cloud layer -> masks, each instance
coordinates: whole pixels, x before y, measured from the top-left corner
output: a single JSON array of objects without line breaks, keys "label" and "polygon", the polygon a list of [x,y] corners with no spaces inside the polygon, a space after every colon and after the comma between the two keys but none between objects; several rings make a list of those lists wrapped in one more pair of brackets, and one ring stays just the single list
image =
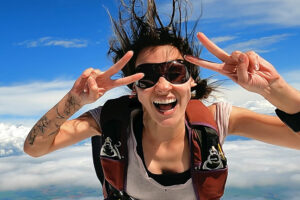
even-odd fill
[{"label": "cloud layer", "polygon": [[100,188],[100,182],[98,181],[93,168],[91,156],[91,147],[83,145],[83,146],[72,147],[62,150],[56,152],[41,158],[32,158],[26,155],[13,156],[1,158],[0,161],[1,164],[0,169],[1,180],[0,178],[0,191],[5,191],[23,189],[28,189],[37,188],[54,185],[59,186],[69,185],[76,186],[83,186],[93,188]]},{"label": "cloud layer", "polygon": [[225,143],[224,147],[224,151],[227,152],[227,157],[229,161],[230,169],[230,174],[228,180],[228,186],[231,187],[244,188],[262,186],[300,186],[300,151],[278,147],[273,145],[269,145],[258,141],[248,140],[250,141],[234,141]]},{"label": "cloud layer", "polygon": [[[33,82],[31,83],[0,87],[0,122],[13,123],[11,124],[33,125],[33,122],[37,120],[57,103],[58,103],[60,99],[64,97],[72,87],[75,81],[73,80],[67,81],[56,80],[48,82]],[[109,99],[117,97],[131,92],[125,87],[118,87],[120,88],[115,88],[107,92],[104,96],[94,103],[85,106],[74,116],[77,116],[82,113],[90,109],[101,105]]]},{"label": "cloud layer", "polygon": [[[24,154],[18,155],[13,155],[0,158],[0,191],[8,191],[50,187],[54,185],[58,187],[61,186],[88,187],[97,190],[100,186],[95,174],[92,161],[90,143],[87,142],[79,146],[72,146],[52,153],[40,158],[32,158]],[[230,168],[228,180],[227,184],[227,188],[237,188],[244,189],[256,187],[286,187],[291,189],[300,187],[300,152],[295,150],[288,149],[266,144],[256,141],[251,140],[249,141],[230,141],[225,142],[224,147]],[[19,152],[26,134],[29,129],[28,127],[20,127],[0,125],[1,130],[0,133],[1,149],[4,147],[8,151]],[[6,140],[7,138],[20,138],[13,141]]]}]

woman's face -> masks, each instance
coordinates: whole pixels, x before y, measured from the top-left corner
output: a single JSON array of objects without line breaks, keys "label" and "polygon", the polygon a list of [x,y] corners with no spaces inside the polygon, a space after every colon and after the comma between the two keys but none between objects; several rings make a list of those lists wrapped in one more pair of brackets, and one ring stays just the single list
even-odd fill
[{"label": "woman's face", "polygon": [[[144,120],[149,121],[149,122],[153,120],[155,123],[165,127],[170,126],[174,126],[182,120],[184,120],[184,118],[186,107],[191,97],[191,87],[195,86],[194,80],[191,78],[186,82],[182,84],[173,84],[168,81],[163,77],[160,77],[157,83],[152,87],[144,89],[135,86],[137,93],[138,98],[141,103],[143,107],[144,115]],[[162,46],[150,47],[146,48],[140,52],[137,58],[135,67],[141,64],[150,63],[160,63],[179,59],[183,59],[178,49],[170,45],[164,45]]]}]

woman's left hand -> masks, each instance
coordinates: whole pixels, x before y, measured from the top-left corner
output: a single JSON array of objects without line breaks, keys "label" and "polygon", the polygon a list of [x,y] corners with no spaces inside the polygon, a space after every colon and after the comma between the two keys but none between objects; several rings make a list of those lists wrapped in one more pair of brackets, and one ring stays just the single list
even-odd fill
[{"label": "woman's left hand", "polygon": [[188,55],[184,56],[186,60],[196,65],[209,69],[213,70],[222,74],[228,77],[241,86],[249,91],[257,93],[263,95],[268,91],[272,83],[276,80],[280,78],[280,76],[274,67],[268,62],[253,51],[243,53],[239,51],[235,51],[230,55],[220,48],[210,40],[202,33],[198,33],[197,36],[200,41],[207,49],[209,51],[222,61],[224,62],[220,64],[211,62],[198,58]]}]

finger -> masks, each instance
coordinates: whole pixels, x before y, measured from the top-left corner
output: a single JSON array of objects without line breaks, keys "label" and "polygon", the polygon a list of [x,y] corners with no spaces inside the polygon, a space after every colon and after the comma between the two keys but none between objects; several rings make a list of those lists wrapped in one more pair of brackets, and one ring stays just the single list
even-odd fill
[{"label": "finger", "polygon": [[105,74],[106,74],[111,77],[113,75],[120,71],[129,61],[132,57],[133,55],[133,51],[128,51],[121,59],[106,71]]},{"label": "finger", "polygon": [[260,67],[259,68],[259,64],[258,55],[253,51],[249,51],[251,52],[246,52],[247,57],[248,55],[249,63],[249,72],[253,73],[254,71],[258,71]]},{"label": "finger", "polygon": [[103,74],[103,72],[102,72],[98,69],[96,69],[92,71],[90,75],[90,77],[91,77],[96,80],[99,75]]},{"label": "finger", "polygon": [[87,79],[92,71],[93,71],[93,68],[89,68],[85,70],[75,82],[74,85],[75,88],[80,90],[81,88],[81,91],[84,87],[86,83]]},{"label": "finger", "polygon": [[99,96],[103,96],[106,91],[104,88],[98,88],[98,92]]},{"label": "finger", "polygon": [[114,87],[117,87],[123,85],[127,85],[135,82],[136,81],[137,81],[144,77],[144,74],[142,73],[138,73],[136,74],[122,78],[115,80],[114,81]]},{"label": "finger", "polygon": [[88,78],[94,69],[93,68],[89,68],[87,69],[83,72],[81,76],[83,77],[81,78]]},{"label": "finger", "polygon": [[204,47],[205,45],[206,49],[218,58],[224,62],[229,58],[229,54],[227,53],[215,44],[202,33],[200,31],[198,34],[197,32],[197,37],[203,45]]},{"label": "finger", "polygon": [[237,69],[237,64],[240,62],[238,61],[239,55],[242,53],[239,51],[234,51],[228,58],[224,63],[222,68],[222,72],[221,73],[225,75],[234,74],[236,73]]},{"label": "finger", "polygon": [[[98,69],[94,69],[90,72],[89,77],[90,77],[94,79],[95,81],[98,75],[99,76],[101,73],[102,72]],[[84,92],[88,92],[89,88],[87,81],[84,88]]]},{"label": "finger", "polygon": [[93,68],[89,68],[85,70],[76,81],[79,82],[81,82],[83,80],[87,80],[87,79],[92,71],[95,70]]},{"label": "finger", "polygon": [[215,63],[210,61],[205,60],[189,55],[185,55],[184,58],[189,62],[198,66],[204,67],[204,68],[212,70],[218,72],[222,69],[222,64]]},{"label": "finger", "polygon": [[236,65],[239,63],[239,56],[243,53],[240,51],[236,51],[232,52],[232,53],[230,57],[231,59],[230,58],[231,63],[229,64]]},{"label": "finger", "polygon": [[88,86],[89,96],[93,98],[93,99],[97,97],[98,93],[98,88],[97,84],[95,80],[91,75],[88,79],[87,84]]},{"label": "finger", "polygon": [[242,53],[239,57],[239,62],[237,66],[237,81],[240,83],[247,83],[249,79],[248,71],[249,61],[248,57],[244,54]]}]

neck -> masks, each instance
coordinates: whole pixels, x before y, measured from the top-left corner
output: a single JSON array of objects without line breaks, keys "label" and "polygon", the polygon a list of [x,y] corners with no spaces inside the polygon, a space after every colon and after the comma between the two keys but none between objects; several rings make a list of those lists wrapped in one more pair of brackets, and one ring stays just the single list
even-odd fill
[{"label": "neck", "polygon": [[144,127],[143,132],[143,138],[147,138],[147,140],[153,142],[153,144],[170,143],[177,141],[183,141],[183,140],[185,136],[185,120],[184,116],[173,126],[163,126],[156,122],[157,121],[152,120],[145,116],[145,114],[144,113],[143,122]]}]

